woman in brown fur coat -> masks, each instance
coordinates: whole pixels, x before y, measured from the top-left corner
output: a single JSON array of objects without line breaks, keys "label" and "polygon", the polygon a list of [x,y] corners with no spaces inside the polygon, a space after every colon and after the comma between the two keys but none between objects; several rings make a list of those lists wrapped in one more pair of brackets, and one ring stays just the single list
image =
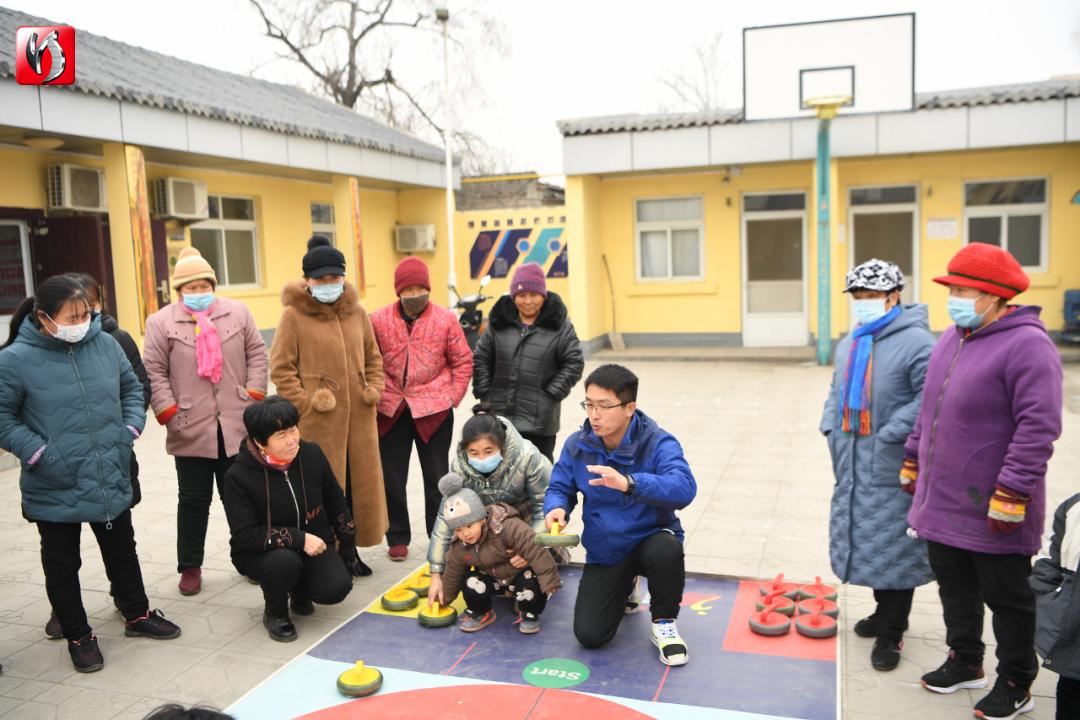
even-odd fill
[{"label": "woman in brown fur coat", "polygon": [[[320,235],[310,239],[302,265],[305,280],[285,285],[282,296],[284,310],[275,333],[270,354],[270,374],[278,394],[288,399],[299,409],[301,438],[319,444],[329,461],[339,482],[343,484],[357,528],[356,542],[361,548],[380,544],[389,525],[379,453],[376,410],[384,384],[382,360],[369,318],[354,287],[345,281],[345,256]],[[356,556],[351,568],[355,575],[368,575],[372,571]]]}]

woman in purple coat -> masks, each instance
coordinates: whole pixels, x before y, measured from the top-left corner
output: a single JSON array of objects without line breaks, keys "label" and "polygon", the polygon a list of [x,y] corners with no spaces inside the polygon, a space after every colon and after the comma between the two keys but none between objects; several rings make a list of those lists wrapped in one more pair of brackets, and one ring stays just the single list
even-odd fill
[{"label": "woman in purple coat", "polygon": [[930,358],[921,410],[906,444],[906,456],[900,482],[914,497],[908,521],[919,537],[928,541],[929,561],[938,581],[950,652],[943,666],[921,677],[924,688],[941,694],[988,685],[982,666],[985,647],[982,641],[984,604],[992,610],[998,662],[996,685],[975,705],[976,717],[1011,718],[1034,707],[1029,690],[1039,668],[1034,650],[1035,600],[1028,583],[1032,556],[1038,552],[1044,524],[1046,470],[1062,425],[1062,369],[1060,356],[1034,306],[1010,305],[1007,301],[1028,288],[1029,279],[1013,256],[999,247],[975,242],[966,246],[949,261],[948,274],[934,281],[949,287],[948,311],[955,325],[942,334]]}]

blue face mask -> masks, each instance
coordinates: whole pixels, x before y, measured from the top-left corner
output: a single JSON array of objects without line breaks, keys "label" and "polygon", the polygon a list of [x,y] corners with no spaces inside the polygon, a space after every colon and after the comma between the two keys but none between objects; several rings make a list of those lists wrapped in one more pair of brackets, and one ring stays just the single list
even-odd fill
[{"label": "blue face mask", "polygon": [[483,459],[468,458],[468,462],[474,469],[483,474],[488,474],[494,471],[500,464],[502,460],[501,453],[496,453]]},{"label": "blue face mask", "polygon": [[952,320],[960,327],[968,329],[978,328],[982,323],[986,313],[978,313],[975,308],[977,298],[949,297],[947,302],[948,312]]},{"label": "blue face mask", "polygon": [[197,312],[205,311],[213,302],[215,297],[213,292],[190,294],[182,294],[182,303],[190,310]]},{"label": "blue face mask", "polygon": [[312,296],[318,301],[325,304],[332,304],[338,300],[343,293],[344,287],[344,282],[329,284],[315,285],[310,288]]},{"label": "blue face mask", "polygon": [[855,317],[860,325],[867,325],[883,317],[886,313],[885,302],[887,301],[883,298],[873,298],[869,299],[854,299],[852,302],[852,310]]}]

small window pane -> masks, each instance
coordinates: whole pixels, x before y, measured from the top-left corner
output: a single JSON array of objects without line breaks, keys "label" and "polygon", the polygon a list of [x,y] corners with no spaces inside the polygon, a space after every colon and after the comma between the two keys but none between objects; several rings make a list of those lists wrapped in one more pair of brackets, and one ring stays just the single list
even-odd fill
[{"label": "small window pane", "polygon": [[[703,217],[703,202],[701,197],[693,198],[680,198],[653,200],[642,200],[637,202],[637,221],[642,222],[698,221]],[[553,222],[554,218],[549,218],[549,222]]]},{"label": "small window pane", "polygon": [[744,196],[744,211],[750,212],[755,211],[770,211],[801,210],[805,209],[805,195],[801,193],[757,195]]},{"label": "small window pane", "polygon": [[254,236],[252,232],[245,230],[225,230],[226,253],[228,262],[228,281],[229,285],[240,284],[254,284],[256,279]]},{"label": "small window pane", "polygon": [[673,230],[672,235],[672,277],[697,277],[701,275],[700,262],[700,251],[699,232],[696,228],[686,230]]},{"label": "small window pane", "polygon": [[220,197],[212,194],[208,199],[209,217],[212,218],[220,219]]},{"label": "small window pane", "polygon": [[312,224],[334,224],[333,206],[329,204],[315,203],[311,203],[311,220]]},{"label": "small window pane", "polygon": [[669,277],[667,257],[667,231],[643,231],[641,235],[641,274],[643,278],[664,278]]},{"label": "small window pane", "polygon": [[915,188],[911,186],[898,187],[864,188],[851,190],[851,205],[859,205],[889,204],[912,203],[916,201]]},{"label": "small window pane", "polygon": [[979,242],[1001,247],[1001,217],[993,216],[995,217],[973,217],[968,219],[968,242]]},{"label": "small window pane", "polygon": [[214,270],[219,281],[223,284],[227,282],[227,277],[224,272],[224,265],[222,261],[220,243],[220,231],[216,229],[199,229],[193,228],[190,230],[192,246],[196,248]]},{"label": "small window pane", "polygon": [[966,204],[970,206],[1034,203],[1042,203],[1046,201],[1046,182],[1041,180],[1024,181],[969,183],[966,187]]},{"label": "small window pane", "polygon": [[1026,215],[1024,216],[1009,216],[1008,221],[1008,250],[1022,266],[1035,267],[1042,265],[1041,254],[1041,215]]},{"label": "small window pane", "polygon": [[223,197],[221,200],[222,219],[249,220],[254,220],[253,201],[248,199]]}]

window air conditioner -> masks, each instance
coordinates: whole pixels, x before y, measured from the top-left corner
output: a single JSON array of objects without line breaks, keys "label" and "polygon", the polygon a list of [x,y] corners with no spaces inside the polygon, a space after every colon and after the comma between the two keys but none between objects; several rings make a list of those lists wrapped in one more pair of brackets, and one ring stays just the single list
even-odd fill
[{"label": "window air conditioner", "polygon": [[50,210],[66,210],[92,212],[107,212],[106,190],[103,171],[96,168],[65,164],[48,167],[48,194]]},{"label": "window air conditioner", "polygon": [[207,188],[206,183],[179,178],[168,177],[155,181],[153,185],[153,213],[158,216],[190,220],[201,220],[209,218]]},{"label": "window air conditioner", "polygon": [[395,228],[396,250],[401,253],[422,252],[435,252],[435,225],[403,225]]}]

